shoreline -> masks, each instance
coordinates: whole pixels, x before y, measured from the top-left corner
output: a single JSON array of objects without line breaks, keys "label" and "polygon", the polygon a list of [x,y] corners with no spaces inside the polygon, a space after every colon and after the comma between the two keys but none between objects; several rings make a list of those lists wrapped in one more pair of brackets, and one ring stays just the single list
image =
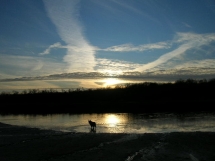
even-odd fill
[{"label": "shoreline", "polygon": [[33,161],[40,160],[62,161],[73,160],[79,160],[83,161],[92,160],[113,160],[111,161],[120,160],[130,161],[133,160],[164,160],[168,161],[176,160],[180,161],[184,160],[197,161],[209,161],[215,160],[215,132],[182,132],[160,133],[129,134],[123,133],[82,133],[62,132],[58,132],[50,130],[42,130],[35,128],[30,128],[0,123],[0,160],[6,161],[29,160]]}]

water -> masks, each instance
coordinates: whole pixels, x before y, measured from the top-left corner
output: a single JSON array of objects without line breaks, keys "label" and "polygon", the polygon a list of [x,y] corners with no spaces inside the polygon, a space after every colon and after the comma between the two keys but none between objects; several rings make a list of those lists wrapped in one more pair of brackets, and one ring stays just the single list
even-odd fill
[{"label": "water", "polygon": [[92,132],[89,123],[88,125],[88,120],[95,121],[97,124],[96,133],[156,133],[179,132],[187,132],[200,131],[215,132],[215,114],[209,113],[194,113],[183,115],[177,115],[172,113],[160,114],[162,113],[146,114],[140,114],[118,113],[106,113],[104,114],[63,114],[41,115],[0,115],[0,122],[15,125],[44,129],[49,129],[58,131],[71,132],[83,132],[85,133]]}]

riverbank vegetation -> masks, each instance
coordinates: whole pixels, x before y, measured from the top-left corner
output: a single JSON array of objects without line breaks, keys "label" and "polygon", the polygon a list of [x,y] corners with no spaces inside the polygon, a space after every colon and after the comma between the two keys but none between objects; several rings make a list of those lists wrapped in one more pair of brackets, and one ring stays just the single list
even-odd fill
[{"label": "riverbank vegetation", "polygon": [[14,91],[11,93],[2,92],[0,95],[1,109],[0,113],[5,114],[9,113],[12,114],[37,114],[66,113],[97,113],[118,112],[122,113],[159,112],[188,112],[195,111],[193,112],[208,111],[215,111],[213,106],[215,102],[214,92],[215,90],[215,79],[207,80],[198,80],[188,79],[186,80],[178,80],[173,83],[161,83],[147,82],[135,84],[118,85],[114,88],[86,89],[79,88],[74,90],[66,90],[58,91],[50,89],[51,90],[39,90],[35,89],[21,92]]}]

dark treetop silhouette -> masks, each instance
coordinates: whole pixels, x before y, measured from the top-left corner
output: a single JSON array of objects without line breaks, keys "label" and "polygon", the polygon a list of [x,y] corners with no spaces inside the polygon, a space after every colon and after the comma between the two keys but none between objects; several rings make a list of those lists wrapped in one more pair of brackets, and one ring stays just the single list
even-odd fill
[{"label": "dark treetop silhouette", "polygon": [[174,83],[157,83],[149,82],[134,84],[127,84],[123,86],[118,86],[114,88],[88,89],[84,90],[80,89],[64,91],[44,90],[41,91],[36,89],[27,91],[7,93],[4,92],[0,94],[1,109],[0,114],[39,114],[62,113],[96,113],[119,112],[131,113],[162,112],[186,112],[215,111],[215,109],[210,105],[215,103],[215,96],[212,94],[215,90],[215,79],[207,80],[198,80],[188,79],[186,80],[178,80]]}]

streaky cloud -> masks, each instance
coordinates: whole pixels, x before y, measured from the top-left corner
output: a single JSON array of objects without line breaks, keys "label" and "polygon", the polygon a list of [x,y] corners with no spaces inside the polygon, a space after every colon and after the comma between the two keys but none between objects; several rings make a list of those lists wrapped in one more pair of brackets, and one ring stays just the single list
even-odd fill
[{"label": "streaky cloud", "polygon": [[62,47],[61,43],[57,42],[58,43],[54,43],[54,44],[49,46],[46,50],[41,53],[38,54],[40,55],[45,55],[50,54],[51,49],[53,48],[57,48]]},{"label": "streaky cloud", "polygon": [[[7,78],[12,78],[20,76],[20,77],[25,76],[45,75],[53,73],[59,73],[66,72],[65,69],[65,63],[59,62],[54,59],[41,57],[37,56],[28,56],[10,55],[0,54],[0,63],[2,67],[1,69],[0,67],[0,79]],[[16,70],[13,69],[15,68]]]},{"label": "streaky cloud", "polygon": [[163,63],[164,63],[169,60],[181,54],[182,54],[190,48],[190,46],[185,44],[183,45],[182,45],[176,49],[159,57],[158,59],[154,61],[144,65],[141,67],[136,69],[136,70],[141,71],[145,71],[153,68]]},{"label": "streaky cloud", "polygon": [[[147,13],[148,12],[142,9],[138,9],[137,7],[133,6],[133,1],[127,1],[123,0],[123,1],[116,0],[106,1],[96,0],[92,0],[93,2],[98,4],[105,9],[109,11],[107,12],[114,14],[114,16],[119,17],[119,20],[121,16],[120,15],[126,16],[131,12],[137,14],[135,15],[140,15],[149,20],[158,24],[160,24],[159,20],[157,19],[153,16]],[[144,3],[146,6],[151,8],[152,9],[156,8],[153,6],[155,5],[150,4],[152,3],[147,1],[143,1],[140,3]],[[119,8],[124,8],[125,11],[124,12]],[[111,3],[106,3],[109,2]],[[135,2],[138,3],[140,2]]]},{"label": "streaky cloud", "polygon": [[97,47],[93,47],[93,50],[91,47],[90,49],[86,48],[80,48],[75,46],[63,45],[59,42],[55,43],[51,45],[46,49],[42,52],[38,54],[41,55],[46,55],[50,54],[51,50],[52,49],[56,49],[54,48],[61,49],[66,49],[71,50],[77,52],[85,52],[96,51],[100,49]]},{"label": "streaky cloud", "polygon": [[165,49],[170,48],[170,44],[166,42],[159,42],[157,43],[147,44],[136,46],[135,46],[131,44],[125,44],[109,47],[105,49],[99,49],[105,51],[120,52],[129,52],[133,51],[133,52],[137,51],[138,52],[142,52],[148,50],[161,49]]},{"label": "streaky cloud", "polygon": [[193,27],[188,24],[189,23],[182,22],[183,25],[188,28],[192,28]]},{"label": "streaky cloud", "polygon": [[160,70],[148,72],[142,72],[134,71],[117,73],[101,72],[81,72],[65,73],[49,75],[44,76],[30,77],[9,78],[5,79],[0,79],[0,82],[4,82],[25,81],[34,81],[41,80],[39,81],[46,80],[60,80],[81,79],[86,79],[84,80],[91,79],[95,79],[93,80],[104,78],[115,78],[133,80],[140,80],[153,79],[167,81],[174,81],[181,78],[184,79],[190,79],[188,78],[197,79],[211,79],[215,78],[215,68],[208,68],[188,67],[190,68],[170,69],[164,70]]},{"label": "streaky cloud", "polygon": [[97,59],[97,66],[95,67],[97,71],[104,72],[117,73],[121,73],[127,71],[134,71],[136,68],[141,66],[141,64],[137,64],[126,61],[110,59],[99,58],[101,59]]},{"label": "streaky cloud", "polygon": [[215,41],[215,35],[214,33],[208,34],[204,34],[186,33],[177,33],[172,43],[173,43],[179,46],[178,47],[172,51],[165,54],[161,56],[156,60],[152,62],[146,64],[141,67],[136,69],[138,71],[146,71],[151,70],[156,67],[160,65],[165,63],[170,60],[181,55],[186,54],[187,51],[191,49],[196,49],[198,50],[201,46],[210,44],[210,43]]},{"label": "streaky cloud", "polygon": [[[67,53],[64,57],[63,59],[68,65],[68,71],[93,71],[93,67],[95,66],[95,50],[93,46],[87,41],[83,33],[83,27],[80,22],[79,19],[79,4],[80,0],[44,0],[45,7],[47,11],[48,15],[56,27],[58,33],[61,38],[70,48],[68,48]],[[81,50],[76,50],[79,49]],[[84,52],[87,51],[89,52]]]}]

